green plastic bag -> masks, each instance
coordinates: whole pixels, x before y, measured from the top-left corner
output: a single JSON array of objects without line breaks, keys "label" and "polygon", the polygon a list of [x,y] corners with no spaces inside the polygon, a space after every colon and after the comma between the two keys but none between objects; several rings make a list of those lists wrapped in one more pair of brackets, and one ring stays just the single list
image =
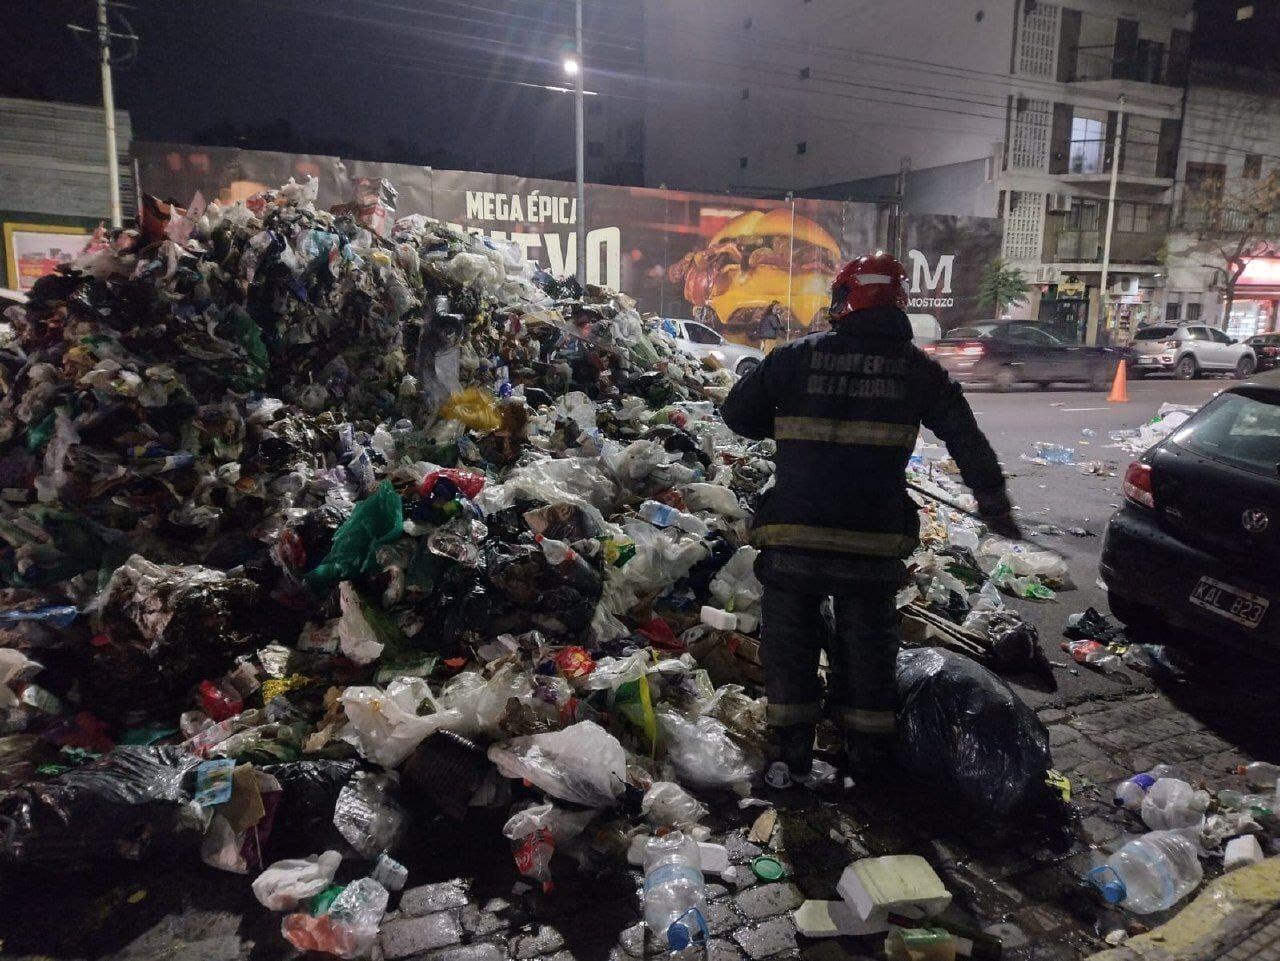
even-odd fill
[{"label": "green plastic bag", "polygon": [[395,542],[403,533],[403,507],[401,499],[389,481],[384,480],[374,494],[357,504],[348,518],[335,532],[330,550],[324,560],[305,576],[304,580],[312,589],[327,590],[336,583],[377,569],[376,552],[381,546]]}]

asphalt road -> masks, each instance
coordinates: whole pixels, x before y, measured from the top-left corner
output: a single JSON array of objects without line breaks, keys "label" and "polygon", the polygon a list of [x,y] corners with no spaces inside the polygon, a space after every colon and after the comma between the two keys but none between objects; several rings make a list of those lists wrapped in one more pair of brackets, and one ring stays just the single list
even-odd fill
[{"label": "asphalt road", "polygon": [[[1132,457],[1109,440],[1108,431],[1141,426],[1152,418],[1164,402],[1199,406],[1232,382],[1218,377],[1189,381],[1161,378],[1129,382],[1129,403],[1109,404],[1104,393],[1088,390],[1016,390],[1007,394],[974,389],[967,395],[979,421],[1004,465],[1020,523],[1030,532],[1037,527],[1083,528],[1095,536],[1081,537],[1068,534],[1032,534],[1033,541],[1066,557],[1076,588],[1049,602],[1016,601],[1015,606],[1037,627],[1050,662],[1070,663],[1060,646],[1066,616],[1092,606],[1108,614],[1104,593],[1097,585],[1097,567],[1105,523],[1121,502],[1120,489],[1124,471]],[[1151,683],[1138,673],[1112,678],[1073,664],[1055,670],[1060,689],[1050,692],[1014,682],[1025,699],[1036,709],[1047,705],[1068,706],[1084,700],[1121,694]],[[1077,465],[1044,466],[1027,462],[1022,456],[1034,456],[1034,444],[1040,440],[1075,448],[1076,462],[1106,461],[1114,476],[1084,474]],[[937,440],[925,432],[926,444]],[[1084,435],[1086,428],[1097,432],[1092,436]]]}]

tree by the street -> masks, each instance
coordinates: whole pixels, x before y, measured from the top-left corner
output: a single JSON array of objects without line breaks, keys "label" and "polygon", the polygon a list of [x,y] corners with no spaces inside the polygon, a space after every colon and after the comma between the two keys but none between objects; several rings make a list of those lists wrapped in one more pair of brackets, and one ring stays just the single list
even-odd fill
[{"label": "tree by the street", "polygon": [[1228,185],[1221,179],[1212,179],[1204,183],[1189,200],[1191,218],[1196,226],[1198,238],[1215,259],[1202,265],[1222,275],[1225,300],[1223,315],[1224,323],[1230,319],[1238,282],[1251,262],[1260,257],[1273,255],[1280,247],[1280,169],[1273,169],[1265,176],[1252,179],[1234,178]]},{"label": "tree by the street", "polygon": [[1019,269],[1008,264],[1002,258],[996,258],[988,264],[984,272],[979,289],[980,306],[993,308],[997,318],[1001,316],[1006,309],[1026,303],[1029,286]]}]

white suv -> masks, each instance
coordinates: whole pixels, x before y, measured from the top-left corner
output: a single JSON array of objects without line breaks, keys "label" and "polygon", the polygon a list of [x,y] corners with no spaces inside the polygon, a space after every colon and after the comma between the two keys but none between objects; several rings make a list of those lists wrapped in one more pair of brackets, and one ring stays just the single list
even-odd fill
[{"label": "white suv", "polygon": [[1221,329],[1204,325],[1157,325],[1138,329],[1130,345],[1134,353],[1133,375],[1140,377],[1149,372],[1172,371],[1177,379],[1192,379],[1206,372],[1229,372],[1241,379],[1251,376],[1257,368],[1257,358],[1252,348],[1245,343],[1234,341]]}]

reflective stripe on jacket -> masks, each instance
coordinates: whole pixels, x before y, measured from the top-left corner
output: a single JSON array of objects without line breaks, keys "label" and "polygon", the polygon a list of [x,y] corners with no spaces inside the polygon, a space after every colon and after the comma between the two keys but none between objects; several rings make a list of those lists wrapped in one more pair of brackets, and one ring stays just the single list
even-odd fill
[{"label": "reflective stripe on jacket", "polygon": [[906,557],[918,543],[918,515],[905,491],[905,470],[922,423],[946,444],[968,486],[977,493],[995,493],[1005,488],[999,464],[960,389],[943,368],[911,343],[912,330],[905,314],[893,308],[858,311],[833,331],[812,335],[774,349],[759,366],[736,383],[722,409],[725,422],[736,432],[754,439],[773,437],[777,443],[775,486],[762,497],[753,523],[752,541],[757,547],[820,554],[865,557]]}]

